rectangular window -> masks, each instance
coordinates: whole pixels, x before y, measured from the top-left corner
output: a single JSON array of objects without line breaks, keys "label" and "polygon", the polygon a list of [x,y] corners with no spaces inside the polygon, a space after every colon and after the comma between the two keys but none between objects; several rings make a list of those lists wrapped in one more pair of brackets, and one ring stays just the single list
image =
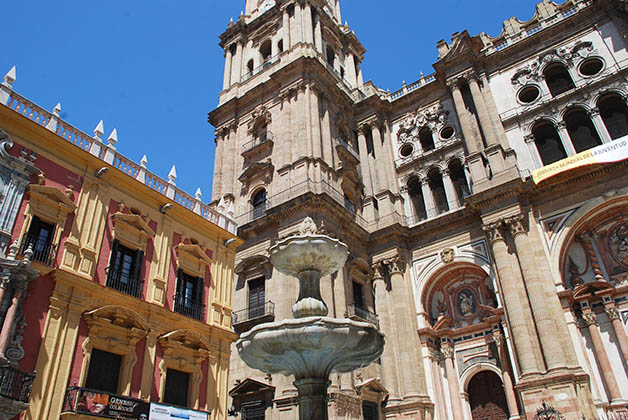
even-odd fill
[{"label": "rectangular window", "polygon": [[378,406],[376,403],[369,401],[363,401],[363,416],[364,420],[379,420],[379,411]]},{"label": "rectangular window", "polygon": [[265,420],[265,407],[266,405],[264,401],[249,401],[251,402],[242,403],[241,408],[242,420]]},{"label": "rectangular window", "polygon": [[144,254],[142,250],[133,250],[120,244],[118,240],[113,240],[110,262],[107,275],[107,286],[116,289],[133,296],[140,297],[143,287],[142,272],[143,260]]},{"label": "rectangular window", "polygon": [[188,407],[188,397],[189,373],[184,372],[177,370],[168,368],[167,370],[163,401],[165,403],[183,407]]},{"label": "rectangular window", "polygon": [[177,285],[174,306],[174,311],[196,319],[201,320],[204,306],[203,303],[203,293],[204,279],[202,278],[191,276],[179,269],[177,279]]},{"label": "rectangular window", "polygon": [[353,302],[357,309],[358,308],[364,310],[365,308],[364,296],[363,285],[360,283],[354,281],[352,282],[353,286]]},{"label": "rectangular window", "polygon": [[120,355],[96,349],[92,349],[90,359],[90,361],[85,388],[114,394],[118,393],[118,385],[122,356]]},{"label": "rectangular window", "polygon": [[249,319],[256,318],[264,315],[265,293],[265,278],[257,278],[259,279],[252,280],[248,282],[249,288],[249,303],[248,307],[249,311]]},{"label": "rectangular window", "polygon": [[29,229],[21,244],[20,253],[22,256],[30,247],[33,253],[31,260],[41,262],[48,265],[52,265],[55,255],[55,246],[53,243],[55,229],[55,225],[43,221],[36,216],[33,216]]}]

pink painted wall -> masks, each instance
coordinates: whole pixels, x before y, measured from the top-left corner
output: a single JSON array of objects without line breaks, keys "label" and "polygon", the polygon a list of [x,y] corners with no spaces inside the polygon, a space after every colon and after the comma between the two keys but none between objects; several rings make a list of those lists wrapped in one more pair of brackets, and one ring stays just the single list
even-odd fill
[{"label": "pink painted wall", "polygon": [[28,308],[23,311],[27,324],[24,330],[22,345],[25,350],[25,355],[19,364],[21,370],[28,372],[34,371],[45,325],[49,310],[49,300],[54,288],[54,281],[51,273],[31,281],[28,287],[22,308]]},{"label": "pink painted wall", "polygon": [[136,348],[136,354],[137,360],[135,365],[133,369],[131,381],[131,396],[139,399],[139,393],[141,386],[141,381],[144,359],[146,344],[146,338],[143,338],[137,343]]},{"label": "pink painted wall", "polygon": [[163,349],[158,342],[156,348],[155,365],[153,378],[153,382],[151,388],[151,396],[150,400],[157,402],[160,400],[159,389],[161,379],[161,375],[159,367],[160,364],[163,359]]},{"label": "pink painted wall", "polygon": [[206,407],[207,397],[207,392],[208,378],[207,374],[208,368],[208,361],[206,358],[201,364],[202,379],[199,385],[199,408],[202,409]]}]

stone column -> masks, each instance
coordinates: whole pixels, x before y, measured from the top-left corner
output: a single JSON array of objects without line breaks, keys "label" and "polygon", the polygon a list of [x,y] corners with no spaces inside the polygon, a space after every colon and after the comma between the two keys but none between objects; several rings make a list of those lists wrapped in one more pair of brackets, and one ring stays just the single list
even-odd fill
[{"label": "stone column", "polygon": [[429,185],[429,181],[427,177],[421,178],[421,186],[423,199],[426,211],[427,218],[436,216],[437,212],[436,210],[433,196],[432,191]]},{"label": "stone column", "polygon": [[462,405],[458,375],[454,363],[454,346],[447,340],[441,341],[441,352],[445,360],[446,372],[450,397],[453,419],[464,419],[464,413]]},{"label": "stone column", "polygon": [[448,83],[448,85],[451,91],[457,115],[460,122],[461,128],[468,154],[470,155],[479,152],[478,140],[473,125],[470,114],[466,107],[459,85],[457,81],[452,81]]},{"label": "stone column", "polygon": [[509,420],[513,420],[520,419],[520,417],[511,371],[510,361],[504,336],[499,328],[493,330],[493,338],[498,350],[498,355],[502,371],[502,376],[505,394],[509,412],[510,414]]},{"label": "stone column", "polygon": [[483,96],[479,86],[477,76],[473,75],[468,78],[469,85],[480,123],[482,126],[483,132],[487,140],[488,146],[490,146],[498,144],[498,140],[496,136],[494,127]]},{"label": "stone column", "polygon": [[386,119],[384,122],[385,132],[383,150],[384,148],[386,159],[386,175],[388,178],[388,186],[391,191],[396,194],[399,193],[394,157],[394,142],[392,134],[392,126],[390,120]]},{"label": "stone column", "polygon": [[[403,399],[412,399],[420,396],[425,387],[424,369],[417,353],[417,349],[420,349],[420,343],[418,338],[416,320],[416,312],[411,285],[404,273],[404,262],[399,255],[387,260],[390,276],[393,300],[395,304],[394,311],[394,323],[396,331],[398,364],[400,368],[399,377],[400,390],[403,394]],[[399,345],[403,341],[404,345]]]},{"label": "stone column", "polygon": [[312,12],[310,3],[306,2],[304,6],[303,12],[302,17],[303,15],[302,21],[304,36],[304,40],[306,43],[313,44],[314,40],[313,36],[313,31]]},{"label": "stone column", "polygon": [[611,404],[621,404],[624,402],[621,396],[620,390],[614,374],[614,370],[608,358],[599,330],[595,313],[591,309],[589,303],[582,303],[582,318],[590,334],[595,356],[599,366],[599,370],[606,385],[607,390],[611,400]]},{"label": "stone column", "polygon": [[523,137],[529,152],[537,168],[540,168],[544,166],[544,164],[541,157],[535,142],[535,137],[532,133]]},{"label": "stone column", "polygon": [[21,298],[24,291],[23,288],[19,286],[15,288],[9,309],[7,310],[0,335],[0,359],[6,359],[5,355],[13,330],[16,320],[17,313],[21,302]]},{"label": "stone column", "polygon": [[321,101],[324,101],[322,105],[322,114],[320,118],[321,132],[321,139],[323,155],[323,158],[328,165],[333,168],[335,167],[334,148],[333,140],[332,135],[332,130],[330,118],[330,112],[329,99],[321,99]]},{"label": "stone column", "polygon": [[568,132],[566,128],[566,124],[564,121],[560,121],[556,126],[557,131],[560,139],[568,156],[571,156],[576,154],[575,148],[574,148],[572,143]]},{"label": "stone column", "polygon": [[592,121],[594,126],[600,137],[603,143],[607,143],[613,140],[612,139],[604,122],[601,117],[599,108],[596,107],[589,110],[588,113]]},{"label": "stone column", "polygon": [[518,215],[506,220],[514,241],[523,276],[535,322],[548,369],[554,369],[568,366],[567,358],[559,336],[563,332],[558,330],[560,326],[555,322],[551,306],[555,303],[548,297],[543,279],[537,269],[537,264],[532,249],[532,245],[528,238],[526,223],[527,215]]},{"label": "stone column", "polygon": [[283,36],[284,43],[284,47],[286,50],[291,48],[292,47],[291,38],[290,17],[287,8],[284,8],[282,12],[282,22],[283,30],[284,38]]},{"label": "stone column", "polygon": [[231,50],[228,45],[225,49],[225,55],[224,53],[225,60],[225,64],[223,82],[223,90],[225,90],[229,88],[231,80],[231,76],[232,56]]},{"label": "stone column", "polygon": [[319,107],[319,91],[313,83],[307,87],[309,87],[310,95],[309,94],[310,106],[310,117],[311,135],[313,158],[322,158],[321,132],[320,128]]},{"label": "stone column", "polygon": [[225,144],[225,132],[229,130],[223,128],[223,129],[216,131],[216,135],[215,142],[216,146],[215,155],[215,168],[213,181],[212,196],[212,200],[219,200],[222,198],[223,178],[223,159]]},{"label": "stone column", "polygon": [[240,82],[241,78],[242,66],[243,50],[243,46],[241,41],[237,41],[236,53],[233,62],[231,69],[231,81],[230,85]]},{"label": "stone column", "polygon": [[373,181],[371,178],[371,172],[369,159],[368,155],[368,151],[366,145],[366,132],[369,128],[368,125],[361,125],[358,129],[358,146],[360,158],[360,164],[362,175],[366,182],[366,194],[372,196],[374,195],[373,188]]},{"label": "stone column", "polygon": [[346,64],[346,72],[347,78],[352,85],[352,87],[357,87],[357,78],[355,62],[355,56],[350,52],[348,50],[345,56]]},{"label": "stone column", "polygon": [[441,172],[446,197],[449,209],[451,210],[459,207],[460,205],[455,190],[455,188],[451,179],[450,174],[448,169],[446,169]]},{"label": "stone column", "polygon": [[381,358],[383,380],[390,394],[390,399],[395,400],[399,400],[399,387],[393,343],[397,342],[394,337],[394,331],[390,314],[391,304],[386,286],[386,282],[382,274],[383,264],[380,262],[373,265],[373,286],[375,293],[375,311],[379,321],[380,327],[380,331],[385,334],[387,342],[384,348]]},{"label": "stone column", "polygon": [[[322,33],[320,17],[318,15],[316,19],[316,24],[314,28],[315,46],[318,51],[322,53],[323,51],[323,44]],[[335,60],[336,62],[339,60]]]},{"label": "stone column", "polygon": [[[378,118],[377,120],[372,121],[370,125],[371,127],[373,143],[375,154],[375,161],[380,161],[385,160],[383,154],[381,127],[380,128],[381,122]],[[385,171],[385,166],[382,168],[375,165],[374,175],[377,180],[377,190],[374,192],[378,193],[383,190],[389,190],[387,183],[387,177]]]},{"label": "stone column", "polygon": [[537,361],[537,355],[541,355],[536,338],[530,334],[530,324],[532,316],[525,293],[525,287],[519,276],[514,272],[510,259],[507,245],[501,231],[502,223],[498,222],[482,226],[488,237],[491,245],[500,283],[500,289],[505,305],[509,326],[514,343],[521,376],[539,372],[542,368]]},{"label": "stone column", "polygon": [[624,329],[620,314],[616,306],[615,302],[611,300],[608,302],[604,302],[604,309],[608,317],[611,321],[612,326],[616,336],[619,347],[623,357],[624,363],[628,368],[628,338]]}]

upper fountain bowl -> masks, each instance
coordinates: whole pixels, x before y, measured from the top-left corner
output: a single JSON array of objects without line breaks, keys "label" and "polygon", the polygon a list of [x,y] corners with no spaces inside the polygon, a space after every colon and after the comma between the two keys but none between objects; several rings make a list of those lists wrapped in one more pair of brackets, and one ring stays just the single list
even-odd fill
[{"label": "upper fountain bowl", "polygon": [[303,271],[312,270],[319,272],[322,277],[334,273],[344,266],[348,255],[348,250],[345,244],[328,236],[317,234],[315,225],[311,218],[306,218],[301,225],[299,234],[280,241],[269,249],[271,262],[276,269],[284,274],[296,277]]}]

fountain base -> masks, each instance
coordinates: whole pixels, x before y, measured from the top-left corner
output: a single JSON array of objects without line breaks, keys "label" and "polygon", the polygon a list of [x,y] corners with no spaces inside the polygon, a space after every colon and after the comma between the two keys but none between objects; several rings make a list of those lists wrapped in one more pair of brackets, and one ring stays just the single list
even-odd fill
[{"label": "fountain base", "polygon": [[295,381],[294,384],[298,391],[299,415],[299,419],[307,419],[328,420],[328,403],[327,392],[330,382],[328,379],[316,378],[303,378]]}]

